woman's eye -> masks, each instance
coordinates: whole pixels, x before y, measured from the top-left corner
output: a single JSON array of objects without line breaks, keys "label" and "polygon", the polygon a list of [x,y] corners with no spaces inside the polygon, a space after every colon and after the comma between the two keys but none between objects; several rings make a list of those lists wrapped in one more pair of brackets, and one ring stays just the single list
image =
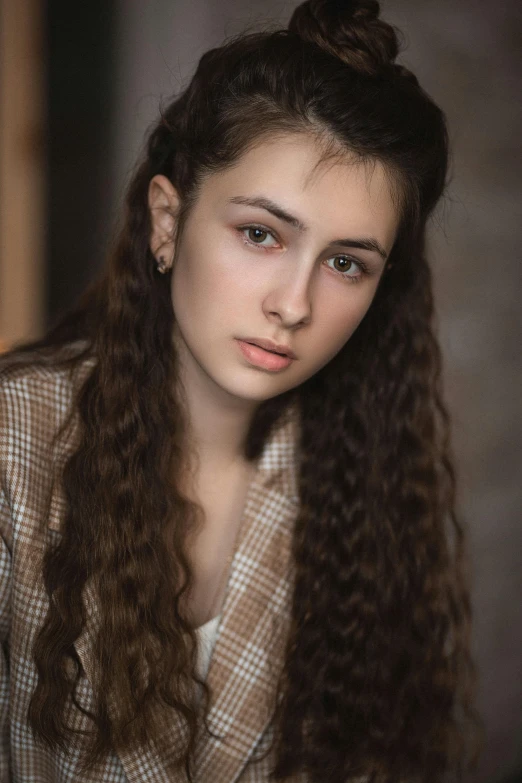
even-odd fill
[{"label": "woman's eye", "polygon": [[267,230],[260,227],[252,226],[248,226],[241,229],[240,230],[243,235],[247,237],[248,241],[254,244],[266,247],[272,247],[272,244],[266,244],[266,239],[274,239],[273,235]]},{"label": "woman's eye", "polygon": [[[356,283],[363,279],[368,272],[366,265],[360,260],[356,260],[348,256],[341,255],[337,255],[325,260],[328,266],[341,277],[351,283]],[[238,229],[247,244],[256,245],[262,248],[269,248],[276,247],[278,243],[271,231],[260,226],[251,225],[242,227]]]},{"label": "woman's eye", "polygon": [[[327,264],[334,261],[334,265],[329,267],[351,281],[356,282],[361,278],[366,270],[362,262],[358,261],[346,256],[335,256],[327,259]],[[358,274],[349,274],[350,270],[358,270]]]}]

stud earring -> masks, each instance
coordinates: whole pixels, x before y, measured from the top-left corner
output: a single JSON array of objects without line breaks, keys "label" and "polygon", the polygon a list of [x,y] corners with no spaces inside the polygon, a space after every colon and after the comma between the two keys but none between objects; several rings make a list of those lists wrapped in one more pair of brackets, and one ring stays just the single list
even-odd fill
[{"label": "stud earring", "polygon": [[157,269],[161,274],[165,274],[167,272],[168,268],[166,264],[164,256],[160,256],[158,260],[157,261]]}]

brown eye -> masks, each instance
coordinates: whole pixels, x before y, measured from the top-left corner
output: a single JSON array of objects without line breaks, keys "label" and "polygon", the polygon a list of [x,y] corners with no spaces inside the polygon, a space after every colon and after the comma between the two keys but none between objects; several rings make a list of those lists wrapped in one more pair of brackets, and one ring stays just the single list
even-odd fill
[{"label": "brown eye", "polygon": [[335,256],[334,259],[334,265],[337,261],[337,267],[336,265],[337,271],[343,272],[348,270],[353,262],[352,260],[342,256]]},{"label": "brown eye", "polygon": [[[350,282],[358,282],[363,278],[367,271],[363,263],[346,256],[335,256],[329,258],[326,263],[331,269],[339,274],[343,278]],[[349,273],[351,269],[353,273]]]},{"label": "brown eye", "polygon": [[252,242],[257,243],[261,243],[268,236],[268,232],[256,227],[248,228],[248,237]]},{"label": "brown eye", "polygon": [[252,225],[240,227],[238,230],[242,235],[247,244],[254,245],[264,249],[268,249],[276,247],[278,243],[275,236],[271,231],[260,226]]}]

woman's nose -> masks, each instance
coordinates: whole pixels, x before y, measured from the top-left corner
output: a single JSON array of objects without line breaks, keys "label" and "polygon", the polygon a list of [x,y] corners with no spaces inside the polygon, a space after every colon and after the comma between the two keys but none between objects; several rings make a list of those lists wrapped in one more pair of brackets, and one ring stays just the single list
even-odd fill
[{"label": "woman's nose", "polygon": [[313,289],[315,273],[313,269],[302,269],[298,272],[290,272],[283,277],[278,277],[264,301],[264,311],[268,318],[277,318],[283,327],[290,328],[309,323],[312,316],[312,307]]}]

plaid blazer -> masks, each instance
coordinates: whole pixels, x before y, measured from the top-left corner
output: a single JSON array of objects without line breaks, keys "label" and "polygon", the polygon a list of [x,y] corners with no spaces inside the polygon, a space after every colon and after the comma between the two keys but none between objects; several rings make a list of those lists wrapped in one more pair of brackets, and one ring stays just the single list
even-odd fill
[{"label": "plaid blazer", "polygon": [[[77,774],[78,751],[52,753],[34,740],[26,721],[29,701],[37,682],[37,673],[31,657],[32,642],[46,614],[48,600],[40,576],[41,557],[46,547],[59,540],[66,503],[60,481],[61,469],[76,445],[74,428],[53,442],[53,437],[70,409],[74,385],[70,371],[33,365],[24,369],[5,356],[0,364],[0,782],[30,783],[103,782],[116,783],[171,783],[175,779],[167,771],[168,759],[159,753],[155,743],[144,749],[110,754],[99,769],[87,777]],[[207,678],[212,694],[208,723],[219,739],[206,736],[200,740],[195,759],[197,783],[254,783],[269,780],[269,769],[274,760],[272,753],[264,760],[253,763],[252,754],[261,755],[273,735],[270,719],[289,621],[292,578],[291,536],[298,506],[295,448],[298,420],[294,410],[271,435],[265,447],[247,495],[238,546],[232,565],[220,624]],[[75,645],[83,670],[77,693],[81,705],[93,709],[91,652],[96,629],[96,596],[86,588],[87,624]],[[185,731],[175,711],[165,709],[163,734],[173,752],[182,746]],[[93,729],[87,718],[71,705],[67,712],[69,722],[77,729]],[[175,782],[187,780],[181,772]]]}]

